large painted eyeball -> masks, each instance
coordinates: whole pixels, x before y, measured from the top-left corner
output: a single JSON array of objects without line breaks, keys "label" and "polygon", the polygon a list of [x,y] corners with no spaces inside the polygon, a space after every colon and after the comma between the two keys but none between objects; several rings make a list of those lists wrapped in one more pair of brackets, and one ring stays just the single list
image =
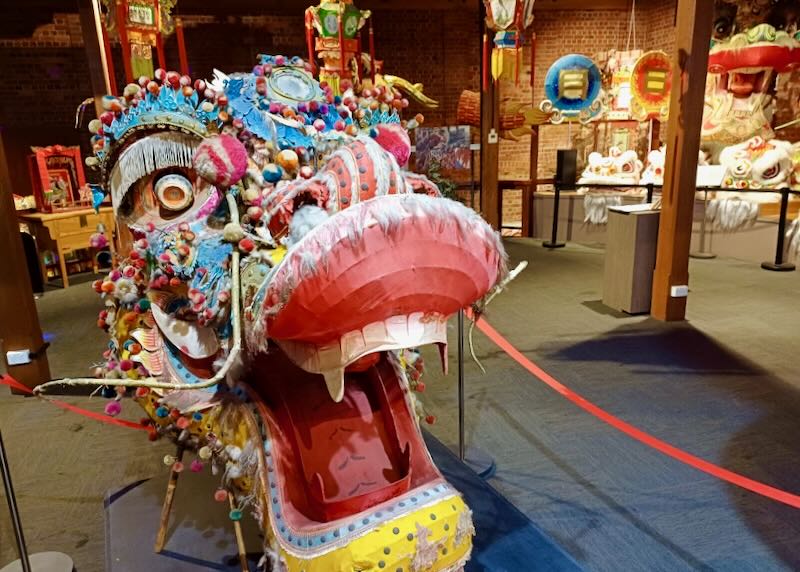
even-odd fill
[{"label": "large painted eyeball", "polygon": [[159,178],[154,185],[154,190],[161,207],[172,212],[180,212],[192,205],[194,196],[192,183],[183,175],[175,174],[168,174]]},{"label": "large painted eyeball", "polygon": [[778,176],[781,171],[781,167],[780,163],[775,163],[763,171],[762,176],[761,174],[762,179],[767,180],[772,179]]}]

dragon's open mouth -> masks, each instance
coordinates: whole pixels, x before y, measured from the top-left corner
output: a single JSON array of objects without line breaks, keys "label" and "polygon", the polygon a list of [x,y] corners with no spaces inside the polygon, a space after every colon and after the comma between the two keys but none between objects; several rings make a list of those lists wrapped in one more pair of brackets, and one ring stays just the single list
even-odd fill
[{"label": "dragon's open mouth", "polygon": [[249,346],[263,350],[250,371],[259,372],[248,382],[260,399],[261,417],[266,420],[271,443],[273,501],[294,534],[360,524],[369,509],[399,515],[440,485],[444,485],[429,456],[418,429],[413,400],[404,371],[394,351],[434,343],[445,353],[447,317],[485,295],[504,273],[505,265],[497,235],[476,213],[453,201],[412,194],[381,197],[354,205],[322,222],[293,246],[268,277],[260,293],[255,297],[257,308],[250,317],[247,336]]},{"label": "dragon's open mouth", "polygon": [[251,385],[263,401],[262,417],[266,419],[273,439],[272,454],[276,464],[275,487],[280,489],[283,512],[288,523],[298,530],[352,516],[440,478],[427,453],[409,405],[408,387],[393,356],[387,352],[372,355],[366,364],[345,373],[344,396],[338,403],[331,399],[321,375],[308,373],[295,366],[278,347],[273,347],[256,369],[275,374],[277,379],[292,380],[289,384],[252,380]]},{"label": "dragon's open mouth", "polygon": [[728,74],[728,78],[727,89],[737,97],[748,97],[755,92],[764,92],[767,88],[766,82],[769,75],[769,70],[762,69],[760,70],[736,70]]}]

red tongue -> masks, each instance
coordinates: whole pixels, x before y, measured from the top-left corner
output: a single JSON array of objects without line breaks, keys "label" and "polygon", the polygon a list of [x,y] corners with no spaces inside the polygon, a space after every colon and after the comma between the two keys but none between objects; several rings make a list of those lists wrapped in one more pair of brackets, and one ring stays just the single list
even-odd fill
[{"label": "red tongue", "polygon": [[385,384],[391,381],[386,375],[392,368],[386,364],[361,372],[347,374],[344,398],[339,403],[332,401],[319,377],[308,375],[296,378],[292,390],[281,391],[284,405],[283,412],[289,414],[295,437],[295,441],[313,510],[320,519],[327,522],[355,513],[405,492],[410,487],[410,443],[401,444],[397,434],[395,414],[403,404],[391,404]]},{"label": "red tongue", "polygon": [[733,72],[729,87],[729,91],[735,95],[741,97],[748,97],[755,90],[755,86],[758,74],[752,73],[743,73]]}]

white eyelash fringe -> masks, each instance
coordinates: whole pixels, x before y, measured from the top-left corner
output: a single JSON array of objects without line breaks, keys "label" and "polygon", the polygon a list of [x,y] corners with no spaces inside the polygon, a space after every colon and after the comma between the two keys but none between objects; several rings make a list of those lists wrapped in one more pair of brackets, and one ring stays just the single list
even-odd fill
[{"label": "white eyelash fringe", "polygon": [[131,186],[140,179],[158,170],[173,167],[180,167],[191,168],[194,154],[200,140],[182,133],[167,132],[151,135],[137,141],[122,152],[113,168],[109,179],[109,183],[113,207],[117,209]]}]

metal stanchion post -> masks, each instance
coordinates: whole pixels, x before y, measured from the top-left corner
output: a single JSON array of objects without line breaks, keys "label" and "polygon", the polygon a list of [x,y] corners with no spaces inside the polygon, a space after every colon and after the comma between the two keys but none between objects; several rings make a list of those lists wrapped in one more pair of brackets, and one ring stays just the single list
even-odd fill
[{"label": "metal stanchion post", "polygon": [[29,558],[22,528],[18,509],[12,483],[5,449],[2,437],[2,433],[0,430],[0,471],[2,475],[7,502],[10,514],[19,557],[23,572],[31,572],[31,566]]},{"label": "metal stanchion post", "polygon": [[543,247],[550,249],[560,248],[565,246],[565,243],[559,243],[557,238],[558,230],[558,221],[560,201],[560,183],[556,182],[554,185],[555,194],[554,198],[551,240],[542,244]]},{"label": "metal stanchion post", "polygon": [[465,425],[465,394],[464,371],[464,317],[463,310],[459,310],[457,317],[458,339],[457,349],[458,365],[458,395],[459,417],[459,459],[472,469],[482,478],[487,480],[496,474],[496,464],[493,458],[481,450],[474,447],[466,448]]},{"label": "metal stanchion post", "polygon": [[787,188],[781,191],[781,200],[780,213],[778,225],[778,234],[776,248],[775,258],[774,262],[762,262],[761,267],[764,269],[774,271],[795,271],[795,265],[791,263],[783,261],[785,236],[786,232],[786,223],[788,206],[789,192]]},{"label": "metal stanchion post", "polygon": [[707,199],[708,191],[707,187],[704,191],[703,208],[700,229],[700,242],[699,251],[690,253],[690,257],[700,259],[711,259],[716,258],[716,255],[711,252],[706,252],[706,228],[707,206]]},{"label": "metal stanchion post", "polygon": [[458,417],[459,437],[459,458],[464,463],[466,454],[465,449],[465,395],[463,363],[464,358],[463,341],[464,319],[463,310],[459,310],[457,317],[458,338],[457,341],[458,367],[458,401],[459,413]]},{"label": "metal stanchion post", "polygon": [[6,499],[8,505],[19,558],[1,569],[0,572],[73,572],[73,561],[67,556],[57,552],[45,552],[28,555],[16,499],[13,488],[7,456],[2,437],[2,433],[0,430],[0,472],[3,481]]}]

